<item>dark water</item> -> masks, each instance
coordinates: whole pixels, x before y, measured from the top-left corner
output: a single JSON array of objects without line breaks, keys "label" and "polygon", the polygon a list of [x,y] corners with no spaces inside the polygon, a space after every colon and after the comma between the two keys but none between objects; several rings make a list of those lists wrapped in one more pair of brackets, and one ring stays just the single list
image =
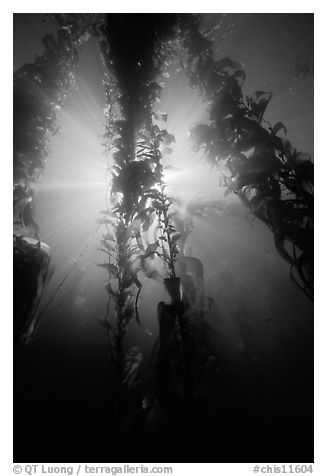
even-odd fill
[{"label": "dark water", "polygon": [[[132,321],[125,345],[138,347],[143,355],[138,385],[134,389],[127,406],[128,419],[133,422],[130,438],[121,442],[112,418],[112,393],[106,331],[98,322],[106,311],[105,271],[96,265],[104,259],[98,249],[99,234],[95,220],[104,206],[106,162],[102,146],[104,93],[101,83],[103,68],[95,43],[91,40],[82,49],[80,55],[80,84],[59,115],[63,132],[52,139],[52,150],[37,192],[36,220],[41,230],[41,239],[51,247],[56,268],[42,301],[41,310],[54,298],[43,316],[35,338],[26,349],[17,353],[15,364],[14,462],[97,461],[215,461],[220,462],[270,461],[307,462],[313,460],[313,305],[307,298],[290,284],[288,264],[275,251],[271,232],[261,223],[249,217],[236,197],[224,195],[217,173],[209,169],[201,155],[192,153],[187,134],[190,127],[206,117],[205,105],[195,93],[189,90],[182,72],[168,70],[160,108],[168,113],[167,130],[176,136],[176,144],[168,162],[182,170],[167,179],[169,190],[185,203],[195,196],[219,199],[221,204],[220,213],[195,219],[193,231],[188,239],[189,253],[201,260],[204,270],[205,294],[212,304],[199,328],[199,338],[204,350],[216,360],[218,371],[209,387],[216,400],[199,400],[194,407],[184,409],[180,424],[185,429],[176,435],[172,421],[147,433],[142,422],[141,401],[148,390],[152,353],[158,334],[157,303],[166,298],[163,284],[144,277],[139,309],[143,323],[152,332],[150,337]],[[266,117],[273,123],[282,120],[287,126],[289,139],[299,149],[313,153],[313,76],[295,77],[296,59],[313,61],[313,18],[309,15],[245,15],[205,16],[206,23],[221,25],[216,31],[216,53],[244,63],[247,74],[245,93],[256,89],[273,90],[274,95]],[[51,22],[43,26],[39,17],[17,15],[14,24],[14,68],[34,59],[33,54],[42,52],[40,37],[56,28]],[[196,421],[201,416],[207,422],[203,427]],[[56,291],[66,275],[63,287]]]}]

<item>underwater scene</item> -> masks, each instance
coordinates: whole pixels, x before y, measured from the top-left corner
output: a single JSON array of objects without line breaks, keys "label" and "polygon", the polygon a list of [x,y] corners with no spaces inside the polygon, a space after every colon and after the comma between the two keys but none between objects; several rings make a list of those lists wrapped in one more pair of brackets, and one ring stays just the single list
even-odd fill
[{"label": "underwater scene", "polygon": [[71,13],[42,14],[14,13],[13,229],[14,313],[14,462],[294,462],[313,463],[314,424],[313,259],[313,14]]}]

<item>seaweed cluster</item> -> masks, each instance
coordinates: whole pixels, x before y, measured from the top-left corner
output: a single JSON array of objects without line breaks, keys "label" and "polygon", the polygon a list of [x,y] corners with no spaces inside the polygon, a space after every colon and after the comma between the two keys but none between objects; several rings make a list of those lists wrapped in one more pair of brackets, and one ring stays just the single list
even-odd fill
[{"label": "seaweed cluster", "polygon": [[[116,377],[116,388],[120,389],[117,402],[122,402],[122,388],[133,385],[140,361],[140,353],[133,351],[134,359],[124,347],[124,340],[130,320],[134,317],[141,326],[138,308],[138,299],[142,286],[138,274],[142,270],[147,277],[156,279],[160,273],[150,263],[157,257],[161,258],[167,268],[167,275],[174,278],[177,253],[177,241],[181,237],[172,223],[170,209],[173,202],[167,195],[163,172],[162,157],[173,150],[169,147],[176,139],[165,129],[160,129],[152,120],[166,122],[168,116],[156,109],[161,89],[155,80],[165,59],[165,40],[173,34],[172,15],[142,15],[145,34],[134,41],[135,20],[132,15],[108,15],[106,32],[100,43],[103,57],[108,70],[104,82],[107,100],[105,111],[106,121],[105,146],[112,161],[108,171],[111,175],[107,196],[107,209],[103,211],[104,217],[97,220],[104,230],[100,246],[107,256],[106,262],[99,264],[108,270],[108,281],[106,286],[109,296],[106,315],[100,321],[107,329],[110,345],[111,359]],[[150,226],[154,229],[150,235]]]},{"label": "seaweed cluster", "polygon": [[290,265],[290,276],[292,283],[304,292],[309,298],[313,299],[313,184],[314,178],[313,165],[310,155],[294,148],[286,136],[287,132],[285,125],[280,121],[273,126],[264,119],[266,109],[272,97],[272,91],[256,91],[251,95],[244,96],[242,89],[246,76],[243,66],[227,57],[217,60],[213,56],[211,43],[200,33],[201,17],[194,17],[193,23],[184,29],[183,45],[186,51],[186,59],[183,67],[190,79],[191,86],[199,89],[209,102],[209,124],[198,124],[191,131],[195,151],[203,148],[208,161],[220,171],[224,178],[226,187],[226,195],[232,192],[237,195],[245,206],[271,229],[278,252]]},{"label": "seaweed cluster", "polygon": [[[14,310],[14,321],[20,322],[25,319],[27,323],[34,317],[38,306],[27,297],[24,291],[30,280],[35,283],[35,287],[40,288],[36,278],[44,272],[44,265],[35,260],[42,246],[39,239],[39,227],[34,218],[34,197],[38,179],[42,174],[50,148],[50,137],[58,133],[61,128],[56,114],[64,105],[71,92],[76,86],[76,75],[78,64],[78,47],[88,39],[90,34],[96,34],[101,25],[101,16],[94,14],[87,15],[79,14],[54,14],[59,27],[56,40],[52,35],[46,35],[42,40],[45,50],[41,56],[36,56],[34,62],[25,65],[14,72],[13,105],[14,126],[13,157],[13,200],[14,264],[15,302],[23,302],[22,308]],[[31,243],[30,238],[36,239],[37,245]],[[18,271],[23,267],[24,273]],[[29,265],[34,259],[34,265]],[[19,329],[25,329],[20,324]]]}]

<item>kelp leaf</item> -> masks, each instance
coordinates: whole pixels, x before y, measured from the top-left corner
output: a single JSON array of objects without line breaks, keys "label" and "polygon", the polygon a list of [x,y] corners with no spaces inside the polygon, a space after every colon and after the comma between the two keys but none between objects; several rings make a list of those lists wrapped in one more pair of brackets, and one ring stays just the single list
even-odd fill
[{"label": "kelp leaf", "polygon": [[262,120],[263,116],[272,96],[272,91],[255,91],[252,97],[251,96],[247,96],[248,101],[250,104],[251,109],[254,115],[261,120]]},{"label": "kelp leaf", "polygon": [[285,137],[273,136],[274,146],[277,150],[281,151],[286,157],[291,159],[293,155],[293,148],[289,140]]},{"label": "kelp leaf", "polygon": [[166,210],[168,208],[163,203],[157,200],[153,200],[152,203],[152,204],[155,208],[157,211],[161,212]]},{"label": "kelp leaf", "polygon": [[253,93],[253,97],[257,103],[263,96],[269,97],[273,93],[270,91],[256,91]]},{"label": "kelp leaf", "polygon": [[160,192],[156,191],[154,192],[150,192],[145,195],[147,196],[145,197],[154,199],[158,199],[162,198],[160,196]]},{"label": "kelp leaf", "polygon": [[107,292],[108,292],[111,297],[112,297],[116,300],[118,297],[118,292],[114,291],[112,287],[111,286],[110,282],[106,282],[105,284],[105,288]]},{"label": "kelp leaf", "polygon": [[156,215],[151,214],[147,219],[143,221],[142,227],[142,231],[147,232],[150,227],[153,223]]},{"label": "kelp leaf", "polygon": [[133,221],[137,221],[138,220],[142,222],[147,219],[148,219],[151,214],[155,212],[155,208],[153,207],[148,207],[143,210],[137,215],[136,216]]},{"label": "kelp leaf", "polygon": [[143,256],[144,259],[149,257],[153,255],[156,251],[159,246],[159,242],[158,241],[156,242],[148,245],[148,246],[146,250],[144,255]]},{"label": "kelp leaf", "polygon": [[276,123],[272,130],[272,134],[274,135],[278,135],[276,134],[281,130],[283,130],[286,136],[287,134],[287,130],[285,126],[282,122],[277,122],[279,123]]},{"label": "kelp leaf", "polygon": [[156,197],[160,196],[160,192],[156,189],[148,189],[146,190],[142,193],[148,197],[153,198],[158,198]]},{"label": "kelp leaf", "polygon": [[175,137],[175,136],[171,134],[166,134],[168,135],[165,135],[163,139],[163,143],[168,146],[169,145],[176,142]]},{"label": "kelp leaf", "polygon": [[155,209],[154,207],[147,207],[138,214],[136,216],[133,220],[131,227],[131,231],[135,236],[139,235],[141,231],[141,226],[143,230],[143,231],[147,231],[153,222]]}]

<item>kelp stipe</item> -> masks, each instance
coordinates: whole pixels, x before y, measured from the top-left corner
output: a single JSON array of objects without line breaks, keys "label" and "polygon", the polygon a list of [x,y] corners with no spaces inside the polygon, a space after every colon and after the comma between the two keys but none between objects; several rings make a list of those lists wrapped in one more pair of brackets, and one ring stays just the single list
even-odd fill
[{"label": "kelp stipe", "polygon": [[[176,273],[179,252],[190,232],[178,228],[175,198],[167,196],[162,157],[172,152],[171,146],[176,140],[167,130],[153,124],[153,118],[162,123],[167,122],[167,114],[155,110],[155,102],[159,97],[160,89],[155,81],[166,54],[165,45],[159,46],[167,32],[160,33],[161,26],[166,22],[155,16],[157,23],[151,23],[152,40],[146,44],[134,42],[132,49],[136,48],[137,64],[125,61],[131,54],[129,45],[118,41],[124,30],[116,29],[120,22],[126,26],[134,19],[125,15],[115,17],[114,28],[108,27],[106,41],[102,40],[103,57],[108,68],[108,73],[104,79],[107,99],[105,145],[112,160],[107,170],[112,174],[107,186],[106,210],[98,221],[99,226],[106,228],[101,241],[101,248],[107,256],[108,262],[99,264],[108,270],[108,282],[106,286],[109,296],[106,316],[100,321],[107,329],[109,339],[111,360],[116,369],[112,373],[118,377],[113,382],[117,392],[115,418],[118,426],[121,419],[127,420],[123,410],[130,386],[135,379],[140,359],[126,359],[127,351],[123,343],[132,317],[142,326],[138,306],[138,301],[142,288],[140,272],[153,279],[163,282],[170,297],[169,303],[158,303],[159,336],[157,341],[158,353],[154,352],[156,364],[153,373],[153,396],[160,405],[162,411],[174,414],[177,407],[165,404],[167,398],[173,403],[176,396],[175,388],[179,388],[178,407],[188,392],[189,368],[185,341],[187,323],[185,322],[181,280]],[[164,264],[164,277],[151,265],[157,256]],[[159,64],[155,57],[160,49]],[[129,72],[127,78],[125,70],[128,66]],[[169,363],[172,358],[174,363],[172,368]]]},{"label": "kelp stipe", "polygon": [[[142,286],[138,275],[141,270],[149,277],[155,277],[148,269],[147,263],[157,251],[159,242],[147,242],[145,234],[155,219],[157,210],[152,201],[152,190],[156,190],[161,178],[161,154],[159,147],[163,137],[168,141],[163,131],[152,124],[153,105],[159,96],[160,89],[154,80],[160,69],[160,65],[164,58],[164,54],[161,50],[161,41],[172,32],[165,21],[152,22],[148,17],[147,42],[138,35],[139,41],[126,42],[124,29],[118,28],[118,25],[134,29],[134,21],[129,15],[116,15],[114,23],[108,14],[107,21],[107,28],[101,43],[104,61],[108,68],[108,73],[104,79],[108,104],[105,109],[106,119],[106,147],[112,159],[110,186],[108,182],[105,216],[97,222],[106,229],[100,246],[107,255],[108,263],[99,264],[108,270],[108,282],[106,286],[109,296],[107,312],[102,322],[107,329],[110,347],[110,356],[113,364],[114,388],[117,393],[115,400],[115,420],[120,427],[123,416],[124,403],[128,390],[135,378],[141,360],[139,352],[137,359],[130,359],[124,345],[124,341],[130,320],[135,317],[137,323],[142,326],[138,308],[138,300]],[[139,62],[133,63],[130,49],[134,49]],[[157,60],[160,51],[159,65]]]}]

